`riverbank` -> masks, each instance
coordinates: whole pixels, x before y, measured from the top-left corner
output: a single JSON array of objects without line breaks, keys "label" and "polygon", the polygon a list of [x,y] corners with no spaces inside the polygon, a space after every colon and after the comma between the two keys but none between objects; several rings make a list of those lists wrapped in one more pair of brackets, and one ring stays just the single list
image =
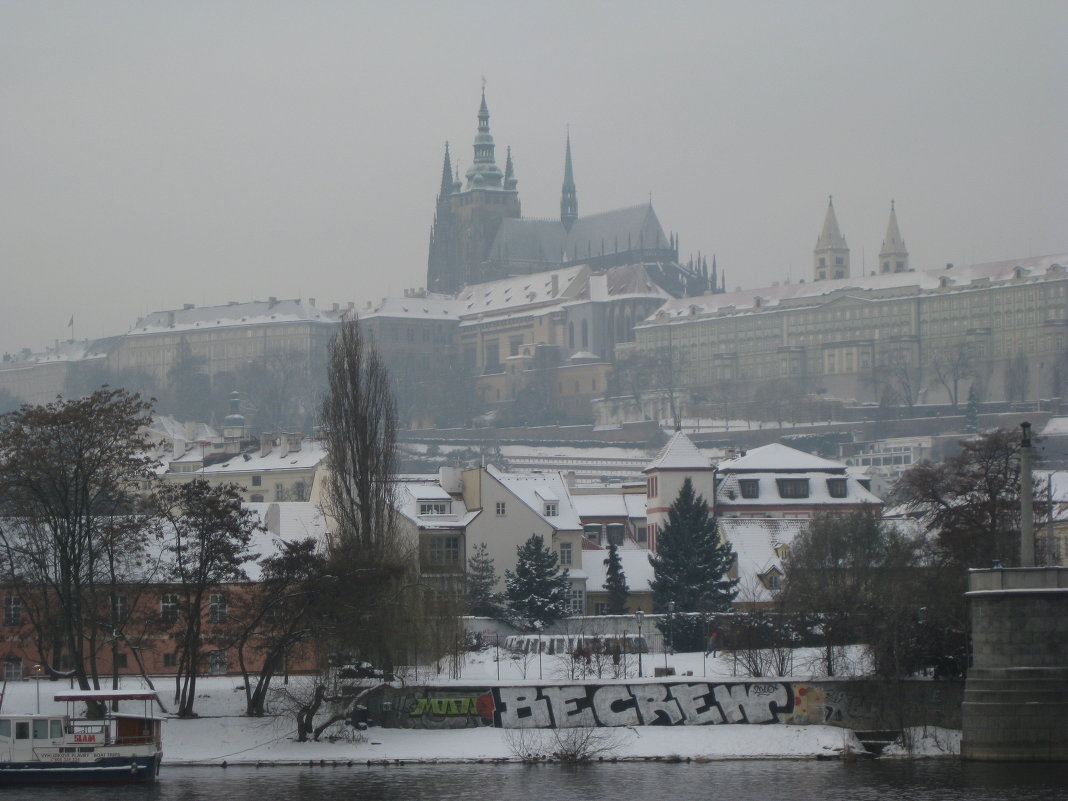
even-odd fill
[{"label": "riverbank", "polygon": [[[429,730],[372,727],[361,733],[342,723],[327,729],[320,742],[295,742],[295,716],[287,713],[281,696],[272,701],[272,715],[258,719],[243,716],[244,692],[240,680],[234,677],[204,677],[198,684],[196,719],[180,719],[164,714],[164,765],[252,765],[493,762],[522,761],[582,747],[589,750],[593,759],[622,760],[706,761],[734,759],[822,759],[849,758],[867,753],[850,729],[819,725],[742,725],[601,727],[596,729],[526,730],[484,728]],[[891,747],[886,755],[913,757],[953,756],[959,753],[959,732],[932,729],[915,733],[911,747]],[[36,681],[8,683],[3,712],[34,711],[37,703]],[[64,707],[51,699],[66,683],[40,682],[40,707],[43,712],[62,713]],[[165,703],[174,685],[162,679],[156,685]],[[306,679],[295,677],[290,686],[296,691]],[[590,737],[592,742],[576,743],[574,737]],[[139,680],[127,682],[131,686],[143,686]]]}]

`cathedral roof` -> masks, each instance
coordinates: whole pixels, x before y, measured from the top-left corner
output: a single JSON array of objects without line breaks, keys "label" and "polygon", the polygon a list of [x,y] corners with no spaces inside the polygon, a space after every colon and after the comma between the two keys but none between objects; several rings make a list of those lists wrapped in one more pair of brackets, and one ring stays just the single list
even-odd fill
[{"label": "cathedral roof", "polygon": [[490,261],[517,264],[551,265],[576,262],[606,254],[636,250],[668,249],[670,245],[651,204],[645,204],[577,218],[569,233],[560,220],[512,218],[502,220],[488,257]]},{"label": "cathedral roof", "polygon": [[564,261],[575,261],[608,253],[642,249],[666,249],[671,246],[650,203],[577,218],[564,242]]}]

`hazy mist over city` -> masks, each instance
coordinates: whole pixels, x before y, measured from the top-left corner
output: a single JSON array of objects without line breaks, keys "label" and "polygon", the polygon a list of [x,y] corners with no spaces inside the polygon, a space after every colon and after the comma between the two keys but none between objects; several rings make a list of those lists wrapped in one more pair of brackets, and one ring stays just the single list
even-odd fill
[{"label": "hazy mist over city", "polygon": [[653,201],[664,228],[679,233],[681,255],[714,253],[730,288],[807,278],[829,193],[852,252],[854,274],[874,268],[893,198],[915,269],[1068,251],[1068,47],[1068,4],[1061,2],[534,2],[523,5],[485,2],[0,2],[0,72],[5,120],[0,135],[2,165],[0,351],[35,350],[72,335],[92,338],[121,333],[152,310],[276,296],[363,303],[426,284],[427,246],[446,139],[461,173],[469,166],[483,78],[499,162],[510,145],[525,217],[558,217],[566,130],[570,127],[580,214]]}]

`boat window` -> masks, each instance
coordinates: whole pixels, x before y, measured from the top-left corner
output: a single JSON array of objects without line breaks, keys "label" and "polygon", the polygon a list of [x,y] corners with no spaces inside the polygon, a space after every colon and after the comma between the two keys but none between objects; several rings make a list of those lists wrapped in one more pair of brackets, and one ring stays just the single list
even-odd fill
[{"label": "boat window", "polygon": [[58,739],[63,737],[63,721],[58,719],[54,719],[50,721],[50,735],[51,739]]},{"label": "boat window", "polygon": [[49,723],[48,719],[33,719],[33,739],[48,739]]},{"label": "boat window", "polygon": [[6,738],[10,738],[11,734],[11,720],[0,720],[0,737]]},{"label": "boat window", "polygon": [[15,721],[15,740],[24,739],[29,739],[30,735],[30,726],[29,721]]}]

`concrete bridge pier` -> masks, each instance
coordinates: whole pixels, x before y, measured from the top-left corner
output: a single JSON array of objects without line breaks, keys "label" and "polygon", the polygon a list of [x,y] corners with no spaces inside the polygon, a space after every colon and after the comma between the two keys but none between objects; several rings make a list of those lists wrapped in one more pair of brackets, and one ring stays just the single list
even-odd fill
[{"label": "concrete bridge pier", "polygon": [[1068,761],[1068,567],[1026,567],[1025,568],[972,570],[966,595],[971,611],[973,660],[966,679],[962,712],[962,759],[989,761]]}]

